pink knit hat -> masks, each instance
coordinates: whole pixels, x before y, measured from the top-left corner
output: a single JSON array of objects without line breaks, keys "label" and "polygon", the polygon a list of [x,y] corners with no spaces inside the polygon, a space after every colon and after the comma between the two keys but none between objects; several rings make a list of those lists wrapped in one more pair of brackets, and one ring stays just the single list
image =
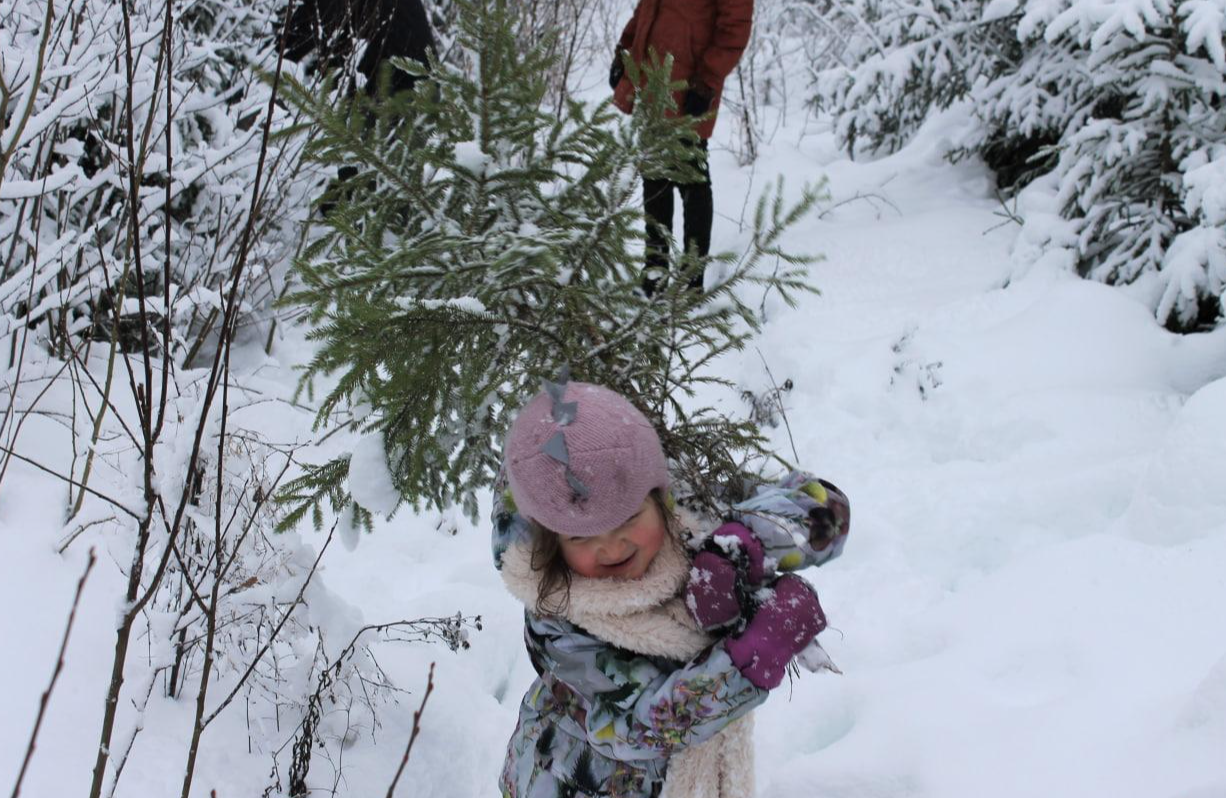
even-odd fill
[{"label": "pink knit hat", "polygon": [[658,435],[646,417],[626,399],[605,386],[569,381],[565,369],[556,383],[545,381],[545,389],[520,410],[507,435],[504,456],[511,492],[519,513],[556,533],[577,536],[595,536],[616,528],[633,516],[652,488],[669,489],[667,464]]}]

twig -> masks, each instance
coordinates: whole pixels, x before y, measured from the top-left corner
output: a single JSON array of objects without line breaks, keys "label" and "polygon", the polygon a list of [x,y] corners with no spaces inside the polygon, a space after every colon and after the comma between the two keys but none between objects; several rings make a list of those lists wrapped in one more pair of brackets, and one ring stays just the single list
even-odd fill
[{"label": "twig", "polygon": [[[94,461],[96,445],[101,434],[103,419],[108,408],[113,408],[110,398],[114,378],[116,354],[120,337],[120,309],[122,305],[130,265],[125,257],[125,265],[118,284],[118,298],[116,302],[107,362],[105,387],[99,388],[97,382],[89,371],[88,362],[81,362],[82,370],[100,393],[101,401],[93,422],[93,431],[82,476],[82,488],[69,513],[69,519],[73,518],[80,511],[84,498],[84,486],[88,485]],[[115,410],[116,416],[136,445],[140,443],[122,420],[122,416]],[[105,275],[107,271],[104,256],[100,261]]]},{"label": "twig", "polygon": [[23,779],[36,747],[36,740],[49,702],[59,676],[63,668],[65,653],[79,603],[85,584],[96,561],[95,550],[91,548],[88,554],[86,566],[78,582],[51,680],[41,697],[35,724],[30,738],[22,765],[12,792],[12,798],[18,798]]},{"label": "twig", "polygon": [[117,518],[113,515],[105,518],[95,520],[82,525],[65,538],[65,539],[57,548],[57,554],[64,554],[68,547],[72,545],[78,537],[91,527],[106,523],[117,522]]},{"label": "twig", "polygon": [[[14,129],[10,131],[0,127],[0,132],[10,133],[9,139],[10,143],[0,154],[0,185],[2,185],[9,161],[21,143],[21,136],[32,114],[38,95],[45,63],[47,47],[53,27],[51,23],[54,17],[54,0],[47,0],[47,5],[44,26],[26,105]],[[6,106],[8,92],[6,91]]]},{"label": "twig", "polygon": [[1013,198],[1013,208],[1009,207],[1001,191],[997,189],[996,194],[996,198],[1000,206],[1000,210],[993,211],[993,215],[1003,218],[1001,222],[995,224],[983,231],[982,235],[987,235],[997,229],[1011,223],[1017,224],[1019,227],[1024,226],[1025,220],[1019,213],[1017,208],[1018,202],[1018,198],[1015,194]]},{"label": "twig", "polygon": [[48,474],[58,478],[95,496],[102,499],[136,520],[140,521],[144,520],[142,516],[127,507],[118,501],[80,483],[12,450],[7,447],[0,445],[0,450],[8,455],[35,467]]},{"label": "twig", "polygon": [[[160,386],[159,408],[153,439],[159,439],[165,420],[169,378],[174,362],[171,354],[173,309],[171,304],[172,254],[172,236],[171,211],[173,176],[173,24],[174,22],[172,0],[166,0],[163,48],[166,68],[166,111],[165,146],[166,172],[164,214],[165,252],[163,266],[163,307],[162,311],[163,331],[162,357],[163,363]],[[151,105],[150,114],[151,119],[153,114]],[[142,325],[146,322],[142,316]]]},{"label": "twig", "polygon": [[[18,357],[16,377],[10,389],[10,401],[3,420],[0,424],[0,432],[6,432],[15,412],[17,391],[21,383],[21,377],[25,364],[25,354],[31,328],[30,324],[23,324],[20,351]],[[33,234],[33,243],[31,247],[31,264],[37,264],[39,260],[39,243],[41,239],[41,228],[44,215],[41,211],[42,207],[42,198],[41,194],[35,204],[36,219]],[[34,288],[36,281],[36,269],[32,268],[29,288],[26,299],[26,308],[33,308]],[[0,470],[0,482],[2,482],[8,466],[11,461],[11,456],[5,458]],[[16,444],[16,433],[8,437],[7,441],[10,448]],[[14,343],[16,341],[17,330],[12,332]],[[37,92],[37,85],[31,87],[32,92]],[[49,10],[51,5],[51,0],[49,0]],[[47,17],[50,19],[50,9]]]},{"label": "twig", "polygon": [[230,703],[238,693],[276,640],[282,629],[302,600],[305,593],[322,558],[333,539],[336,528],[335,522],[324,544],[307,574],[297,595],[277,625],[249,664],[247,668],[229,693],[214,710],[200,721],[201,728],[207,727]]},{"label": "twig", "polygon": [[780,399],[779,403],[780,413],[785,425],[794,458],[794,463],[799,464],[800,459],[797,452],[786,412],[783,406],[779,387],[775,380],[767,362],[759,347],[755,347],[755,351],[757,351],[772,385],[776,397]]},{"label": "twig", "polygon": [[[226,433],[229,410],[229,388],[231,340],[227,337],[224,341],[224,364],[222,376],[222,401],[217,460],[217,486],[214,519],[214,549],[215,569],[209,604],[204,610],[206,621],[206,638],[192,734],[181,794],[181,798],[189,798],[198,754],[200,741],[204,726],[201,722],[205,709],[208,690],[213,664],[219,595],[222,585],[224,565],[223,561],[224,533],[222,526],[223,494]],[[169,0],[167,4],[167,14],[171,13]],[[286,615],[287,619],[293,611],[292,606]],[[236,544],[235,555],[239,552]],[[187,578],[187,568],[183,575]]]},{"label": "twig", "polygon": [[420,706],[414,713],[411,734],[398,769],[387,791],[386,798],[393,798],[396,786],[408,762],[413,745],[420,731],[420,720],[428,700],[433,690],[433,678],[435,663],[432,662],[429,669],[427,687]]},{"label": "twig", "polygon": [[744,197],[741,210],[740,215],[737,221],[737,232],[741,233],[744,229],[745,215],[754,183],[756,172],[757,160],[756,158],[749,164],[750,168],[747,187]]},{"label": "twig", "polygon": [[134,723],[131,733],[125,737],[122,753],[111,752],[111,758],[114,763],[114,771],[109,781],[106,791],[105,798],[114,798],[118,784],[128,763],[138,735],[144,730],[144,719],[147,706],[158,677],[166,668],[159,667],[151,670],[144,681],[143,695],[138,694],[137,699],[130,699],[135,711]]},{"label": "twig", "polygon": [[888,206],[900,216],[903,215],[899,207],[893,202],[884,196],[876,193],[867,193],[857,192],[856,194],[832,205],[825,209],[817,215],[817,219],[823,219],[837,209],[845,205],[858,201],[864,201],[873,206],[875,211],[876,209],[880,215],[880,210],[875,203],[879,202]]},{"label": "twig", "polygon": [[[55,374],[48,378],[46,384],[35,397],[26,410],[22,411],[20,420],[16,422],[7,440],[7,446],[11,448],[15,447],[26,420],[33,413],[44,396],[48,392],[68,366],[67,360]],[[10,392],[10,405],[6,411],[6,422],[17,415],[16,404],[17,392],[20,386],[19,382],[21,368],[19,364],[18,373],[18,381],[15,381]],[[0,483],[2,483],[7,470],[9,460],[6,456],[4,463],[0,468]],[[22,362],[24,366],[24,352]]]}]

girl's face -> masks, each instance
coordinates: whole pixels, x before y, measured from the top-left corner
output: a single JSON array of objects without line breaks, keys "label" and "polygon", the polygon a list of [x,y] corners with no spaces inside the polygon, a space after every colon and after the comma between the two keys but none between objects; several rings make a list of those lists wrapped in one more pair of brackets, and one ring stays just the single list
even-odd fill
[{"label": "girl's face", "polygon": [[642,576],[663,545],[668,530],[656,501],[649,494],[635,515],[622,525],[611,531],[595,536],[583,537],[559,536],[561,553],[566,563],[575,574],[590,578],[636,579]]}]

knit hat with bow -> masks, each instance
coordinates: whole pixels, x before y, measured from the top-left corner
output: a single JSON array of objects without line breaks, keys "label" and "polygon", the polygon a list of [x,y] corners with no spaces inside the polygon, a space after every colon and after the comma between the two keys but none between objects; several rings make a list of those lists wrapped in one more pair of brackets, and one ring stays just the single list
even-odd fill
[{"label": "knit hat with bow", "polygon": [[556,382],[544,381],[544,390],[520,410],[507,435],[504,456],[508,480],[518,512],[556,534],[591,537],[615,529],[634,515],[651,489],[667,491],[669,483],[667,464],[658,435],[646,417],[622,396],[604,386],[569,381],[565,369]]}]

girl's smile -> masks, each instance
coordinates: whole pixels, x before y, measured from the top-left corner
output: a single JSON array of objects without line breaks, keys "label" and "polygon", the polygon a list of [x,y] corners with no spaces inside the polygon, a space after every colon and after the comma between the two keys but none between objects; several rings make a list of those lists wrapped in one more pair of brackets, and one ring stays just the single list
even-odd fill
[{"label": "girl's smile", "polygon": [[609,568],[618,568],[623,566],[630,562],[633,558],[637,552],[634,552],[628,556],[622,561],[605,566]]},{"label": "girl's smile", "polygon": [[616,529],[599,535],[586,537],[560,536],[561,553],[568,567],[577,575],[592,578],[636,579],[643,576],[659,551],[668,530],[656,501],[649,495],[645,499],[636,514]]}]

